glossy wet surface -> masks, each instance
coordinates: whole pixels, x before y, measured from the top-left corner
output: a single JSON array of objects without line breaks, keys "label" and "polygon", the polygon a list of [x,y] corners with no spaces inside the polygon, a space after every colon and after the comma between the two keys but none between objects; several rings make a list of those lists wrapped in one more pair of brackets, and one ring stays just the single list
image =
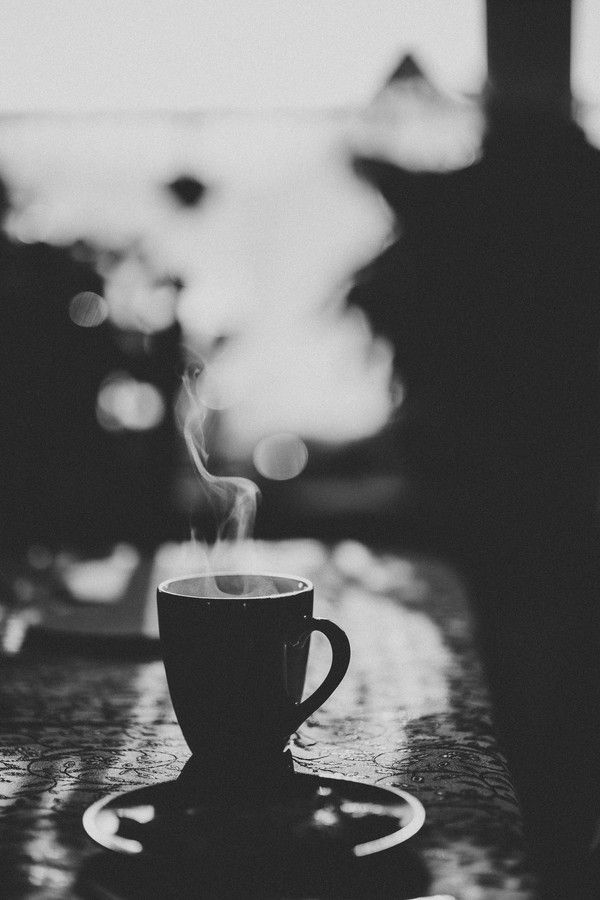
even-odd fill
[{"label": "glossy wet surface", "polygon": [[[386,861],[386,872],[370,873],[381,885],[388,878],[390,895],[400,896],[417,870],[421,873],[414,883],[421,895],[448,894],[459,900],[523,900],[531,896],[531,880],[523,860],[520,816],[506,765],[495,740],[487,695],[472,638],[462,587],[452,572],[434,561],[375,555],[357,545],[344,544],[330,552],[314,541],[261,545],[266,570],[298,571],[315,582],[315,614],[332,618],[348,632],[354,655],[344,683],[292,740],[297,771],[344,776],[405,789],[422,801],[428,817],[423,830],[405,845],[414,856],[407,876],[407,856]],[[37,647],[3,663],[0,780],[4,824],[0,846],[3,869],[3,895],[48,900],[92,896],[107,871],[124,896],[136,896],[130,870],[120,870],[85,836],[80,819],[85,808],[106,794],[154,785],[177,776],[189,755],[172,712],[161,661],[56,652]],[[317,637],[313,639],[308,690],[321,679],[330,651]],[[335,896],[333,887],[325,882],[310,885],[309,897]],[[369,888],[352,883],[357,896],[369,896]],[[270,896],[286,896],[286,885],[281,885]],[[257,884],[248,896],[261,896]]]}]

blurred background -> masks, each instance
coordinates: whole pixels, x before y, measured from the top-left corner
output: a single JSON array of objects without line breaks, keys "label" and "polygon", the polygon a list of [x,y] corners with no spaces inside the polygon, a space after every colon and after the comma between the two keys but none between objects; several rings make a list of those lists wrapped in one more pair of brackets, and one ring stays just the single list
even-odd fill
[{"label": "blurred background", "polygon": [[[0,172],[4,185],[1,323],[5,346],[2,404],[4,432],[1,484],[1,539],[10,555],[20,557],[30,548],[100,556],[122,541],[150,552],[165,539],[187,539],[192,527],[209,536],[214,517],[178,435],[176,405],[185,365],[201,364],[200,399],[207,409],[206,434],[211,470],[241,472],[257,480],[265,497],[256,523],[259,534],[325,533],[385,535],[407,489],[397,437],[405,400],[400,344],[413,341],[400,296],[382,302],[360,287],[376,278],[370,267],[403,231],[402,215],[360,161],[376,157],[413,171],[451,170],[469,165],[479,156],[483,124],[477,101],[486,73],[483,3],[419,3],[255,4],[109,4],[85,6],[68,2],[45,8],[9,3],[1,49],[7,73],[1,89]],[[410,266],[401,260],[392,281],[407,290]]]}]

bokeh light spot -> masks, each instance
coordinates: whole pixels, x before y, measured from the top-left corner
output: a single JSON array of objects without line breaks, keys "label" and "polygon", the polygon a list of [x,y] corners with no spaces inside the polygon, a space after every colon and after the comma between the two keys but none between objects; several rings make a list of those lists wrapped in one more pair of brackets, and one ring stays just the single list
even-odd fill
[{"label": "bokeh light spot", "polygon": [[108,305],[105,299],[99,294],[89,291],[76,294],[71,300],[69,306],[69,316],[74,323],[82,327],[96,327],[103,323],[108,316]]},{"label": "bokeh light spot", "polygon": [[281,433],[268,436],[259,441],[254,450],[253,457],[254,464],[258,472],[265,477],[274,480],[287,480],[296,477],[304,470],[308,460],[308,449],[300,437],[291,433]]},{"label": "bokeh light spot", "polygon": [[124,373],[115,373],[104,382],[100,389],[97,400],[96,413],[99,424],[108,431],[119,431],[126,430],[141,431],[155,428],[163,421],[166,411],[166,403],[160,391],[152,384],[138,381]]}]

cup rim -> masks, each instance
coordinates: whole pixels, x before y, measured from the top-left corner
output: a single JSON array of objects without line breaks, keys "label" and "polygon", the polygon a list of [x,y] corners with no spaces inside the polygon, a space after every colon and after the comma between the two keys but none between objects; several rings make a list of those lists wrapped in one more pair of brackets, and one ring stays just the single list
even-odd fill
[{"label": "cup rim", "polygon": [[[295,597],[305,593],[314,591],[314,584],[304,576],[291,575],[287,573],[235,571],[227,570],[220,570],[213,572],[203,572],[169,578],[158,584],[157,591],[162,594],[185,599],[204,601],[220,600],[243,603],[254,600],[282,599]],[[257,596],[196,596],[189,594],[185,594],[172,590],[169,586],[175,583],[200,578],[214,578],[222,576],[257,576],[286,579],[302,583],[302,586],[290,591],[265,593]]]}]

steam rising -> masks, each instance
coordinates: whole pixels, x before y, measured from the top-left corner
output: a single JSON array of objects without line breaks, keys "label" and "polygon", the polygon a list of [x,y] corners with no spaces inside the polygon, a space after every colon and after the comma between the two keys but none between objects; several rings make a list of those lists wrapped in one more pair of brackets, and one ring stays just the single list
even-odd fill
[{"label": "steam rising", "polygon": [[[214,476],[207,468],[208,455],[205,436],[205,426],[208,410],[198,398],[197,385],[202,371],[200,367],[191,367],[184,376],[183,381],[187,404],[183,426],[183,433],[186,445],[210,504],[213,506],[218,527],[217,540],[211,548],[203,541],[199,542],[194,535],[190,543],[179,548],[182,558],[178,574],[205,572],[206,597],[246,597],[270,595],[278,592],[275,583],[270,576],[252,573],[253,544],[251,540],[256,513],[259,490],[256,484],[247,478],[236,476]],[[223,573],[219,563],[223,556],[223,547],[227,547],[227,555],[231,568]]]},{"label": "steam rising", "polygon": [[184,375],[184,386],[189,403],[183,427],[183,433],[188,450],[210,502],[215,508],[218,524],[218,540],[223,539],[237,543],[251,536],[254,524],[259,490],[255,483],[246,478],[234,476],[215,476],[209,472],[206,465],[208,458],[205,439],[204,424],[208,411],[198,399],[195,386],[202,370],[196,369]]}]

